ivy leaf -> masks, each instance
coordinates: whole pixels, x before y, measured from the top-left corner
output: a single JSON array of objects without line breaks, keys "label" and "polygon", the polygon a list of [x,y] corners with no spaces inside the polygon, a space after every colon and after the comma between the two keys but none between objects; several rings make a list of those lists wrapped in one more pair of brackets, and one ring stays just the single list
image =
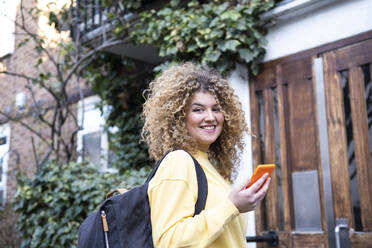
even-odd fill
[{"label": "ivy leaf", "polygon": [[25,38],[23,41],[18,44],[17,48],[19,48],[25,44],[29,41],[29,38]]},{"label": "ivy leaf", "polygon": [[229,64],[227,60],[221,60],[223,61],[219,61],[216,66],[216,67],[219,72],[223,72],[228,68]]},{"label": "ivy leaf", "polygon": [[223,31],[214,29],[212,29],[212,30],[206,37],[207,39],[211,39],[216,40],[217,38],[221,38],[223,35],[224,34]]},{"label": "ivy leaf", "polygon": [[168,8],[165,8],[161,10],[158,12],[159,17],[160,16],[167,16],[172,14],[172,9]]},{"label": "ivy leaf", "polygon": [[205,28],[207,29],[199,29],[198,32],[202,35],[204,36],[209,34],[213,31],[209,28]]},{"label": "ivy leaf", "polygon": [[253,34],[256,39],[261,39],[265,37],[261,34],[261,33],[256,30],[255,31],[254,29]]},{"label": "ivy leaf", "polygon": [[229,5],[228,3],[225,3],[220,5],[214,10],[216,11],[214,11],[216,15],[221,15],[224,11],[228,9]]},{"label": "ivy leaf", "polygon": [[246,20],[242,18],[243,19],[239,19],[239,22],[238,20],[236,28],[241,31],[246,30],[247,28],[247,24]]},{"label": "ivy leaf", "polygon": [[43,61],[41,57],[40,57],[37,62],[37,66],[38,66],[43,63]]},{"label": "ivy leaf", "polygon": [[192,1],[188,3],[188,6],[189,8],[198,7],[199,5],[198,1]]},{"label": "ivy leaf", "polygon": [[221,54],[221,52],[217,50],[210,50],[208,49],[205,55],[206,55],[204,59],[205,61],[210,62],[216,62],[219,58]]},{"label": "ivy leaf", "polygon": [[198,46],[198,47],[203,48],[208,46],[208,41],[202,39],[198,37],[196,37],[195,40]]},{"label": "ivy leaf", "polygon": [[180,4],[180,0],[171,0],[170,3],[171,7],[176,7]]},{"label": "ivy leaf", "polygon": [[123,31],[124,30],[123,27],[118,25],[118,26],[115,27],[113,31],[114,34],[116,35],[120,35]]},{"label": "ivy leaf", "polygon": [[248,63],[252,61],[254,57],[253,53],[248,49],[244,48],[240,48],[242,49],[238,49],[238,50],[240,57],[241,58],[246,62]]},{"label": "ivy leaf", "polygon": [[113,20],[115,17],[114,13],[113,12],[109,12],[107,13],[107,17],[109,20]]},{"label": "ivy leaf", "polygon": [[251,69],[251,71],[253,75],[257,75],[259,70],[259,67],[257,63],[252,63],[250,67]]},{"label": "ivy leaf", "polygon": [[190,42],[192,43],[188,44],[186,52],[191,52],[195,51],[198,47],[196,43],[194,42]]},{"label": "ivy leaf", "polygon": [[221,17],[221,20],[225,20],[229,19],[233,21],[236,21],[240,19],[241,17],[240,13],[236,11],[226,11],[228,12],[224,12],[220,17]]},{"label": "ivy leaf", "polygon": [[166,54],[168,55],[172,55],[177,53],[177,47],[170,47],[166,49]]},{"label": "ivy leaf", "polygon": [[36,45],[34,48],[39,54],[43,51],[43,48],[41,44]]},{"label": "ivy leaf", "polygon": [[219,18],[217,17],[216,17],[213,19],[212,20],[209,24],[209,27],[212,28],[216,27],[220,24],[222,23],[219,22]]},{"label": "ivy leaf", "polygon": [[218,41],[217,42],[218,48],[222,51],[224,52],[228,50],[232,51],[236,51],[236,47],[240,45],[241,43],[237,40],[231,40],[223,41],[225,40],[220,40]]},{"label": "ivy leaf", "polygon": [[57,16],[54,12],[50,12],[49,15],[49,19],[48,17],[49,21],[48,24],[50,25],[54,24],[56,29],[59,31],[60,26],[59,25],[59,20]]},{"label": "ivy leaf", "polygon": [[266,46],[268,43],[267,39],[263,36],[259,39],[259,42],[264,46]]}]

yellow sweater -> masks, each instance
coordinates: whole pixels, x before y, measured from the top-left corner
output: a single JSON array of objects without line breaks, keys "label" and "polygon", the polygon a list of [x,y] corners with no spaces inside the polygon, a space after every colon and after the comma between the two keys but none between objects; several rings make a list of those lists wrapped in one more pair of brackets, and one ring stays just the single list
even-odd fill
[{"label": "yellow sweater", "polygon": [[178,150],[170,153],[163,160],[156,174],[149,184],[148,193],[151,212],[151,218],[154,246],[161,248],[188,247],[239,248],[246,247],[245,237],[246,225],[245,219],[240,216],[236,207],[227,197],[231,188],[231,184],[225,181],[209,161],[207,153],[200,151],[192,155],[201,165],[206,175],[208,183],[208,194],[205,209],[199,214],[193,217],[198,189],[195,168],[192,158],[184,151]]}]

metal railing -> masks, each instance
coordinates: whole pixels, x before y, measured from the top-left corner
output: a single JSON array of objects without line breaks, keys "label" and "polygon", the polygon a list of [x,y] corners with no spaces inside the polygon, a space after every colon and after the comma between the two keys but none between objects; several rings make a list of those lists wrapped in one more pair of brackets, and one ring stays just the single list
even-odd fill
[{"label": "metal railing", "polygon": [[[79,27],[79,30],[85,34],[98,28],[108,24],[113,23],[119,20],[119,19],[127,21],[130,20],[133,15],[130,9],[123,5],[122,1],[111,1],[111,5],[104,4],[104,0],[75,0],[74,11],[74,16],[76,20]],[[147,0],[141,0],[142,5],[141,8],[145,8],[149,5],[156,5],[155,3],[159,1]]]},{"label": "metal railing", "polygon": [[102,0],[76,0],[75,13],[75,17],[77,21],[79,28],[83,33],[87,33],[105,24],[108,19],[108,13],[113,16],[119,15],[122,10],[120,6],[118,1],[113,1],[113,4],[110,6],[103,6]]}]

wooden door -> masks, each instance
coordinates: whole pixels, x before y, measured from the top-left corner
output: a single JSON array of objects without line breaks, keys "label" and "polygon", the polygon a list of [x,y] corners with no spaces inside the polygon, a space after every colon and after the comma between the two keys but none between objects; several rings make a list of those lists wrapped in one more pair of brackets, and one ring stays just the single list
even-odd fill
[{"label": "wooden door", "polygon": [[[310,247],[327,247],[327,238],[323,202],[322,172],[320,165],[316,109],[314,97],[312,74],[312,57],[307,58],[279,63],[269,63],[264,65],[263,73],[252,79],[251,92],[256,93],[251,97],[252,117],[252,131],[255,136],[253,140],[253,152],[254,164],[267,163],[274,163],[278,165],[276,171],[272,176],[272,181],[265,204],[262,204],[260,210],[256,212],[256,219],[257,233],[262,234],[270,230],[275,230],[279,235],[279,247],[304,247],[304,242]],[[312,219],[306,219],[309,212],[311,212]],[[301,198],[301,194],[307,196]]]},{"label": "wooden door", "polygon": [[[279,234],[279,247],[334,247],[336,243],[335,229],[339,220],[346,220],[351,229],[347,229],[352,247],[372,247],[371,231],[372,213],[372,167],[371,163],[372,115],[372,85],[371,81],[372,39],[359,43],[326,52],[308,53],[271,62],[265,63],[260,74],[250,79],[253,140],[253,157],[255,165],[262,163],[277,163],[277,168],[272,177],[272,182],[264,204],[256,212],[256,229],[258,236],[273,230]],[[319,92],[319,83],[323,83],[324,90]],[[325,102],[323,103],[318,99],[323,93]],[[323,66],[319,69],[317,65],[320,59]],[[359,197],[355,197],[352,193],[359,192]],[[324,111],[324,123],[322,119],[322,107]],[[344,97],[344,93],[349,93],[350,96]],[[258,244],[259,248],[266,245]]]},{"label": "wooden door", "polygon": [[324,74],[327,111],[328,135],[330,150],[330,162],[335,219],[347,218],[350,228],[350,239],[351,247],[372,247],[372,164],[371,160],[372,134],[372,40],[368,40],[322,54],[324,62]]}]

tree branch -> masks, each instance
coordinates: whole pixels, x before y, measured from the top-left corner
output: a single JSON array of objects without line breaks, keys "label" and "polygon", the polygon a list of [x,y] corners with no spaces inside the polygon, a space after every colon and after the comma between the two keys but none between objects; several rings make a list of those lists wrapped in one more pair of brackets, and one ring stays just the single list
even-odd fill
[{"label": "tree branch", "polygon": [[[91,50],[76,62],[69,72],[65,79],[65,82],[68,82],[83,62],[88,59],[93,55],[100,51],[101,51],[109,47],[117,45],[124,44],[128,43],[128,41],[118,40],[111,40],[110,42],[106,42],[99,46]],[[82,70],[82,68],[79,69]]]},{"label": "tree branch", "polygon": [[51,153],[52,153],[53,149],[51,146],[50,146],[47,152],[48,153],[45,153],[44,157],[43,157],[38,166],[38,168],[40,168],[46,163],[49,158]]},{"label": "tree branch", "polygon": [[37,154],[35,145],[33,136],[31,136],[32,149],[35,161],[35,163],[38,169],[39,165],[39,162]]},{"label": "tree branch", "polygon": [[39,133],[31,127],[19,119],[18,118],[14,118],[12,117],[0,110],[0,114],[9,120],[20,124],[28,130],[36,135],[41,140],[48,145],[50,145],[50,142],[49,142]]},{"label": "tree branch", "polygon": [[36,100],[34,93],[31,86],[29,85],[25,87],[30,91],[32,99],[34,103],[35,107],[37,111],[39,120],[41,121],[51,128],[53,128],[53,125],[52,127],[51,123],[44,119],[42,112],[43,109],[39,106],[39,104]]},{"label": "tree branch", "polygon": [[40,84],[41,87],[45,89],[57,100],[58,100],[58,97],[52,89],[53,88],[48,87],[45,83],[40,80],[36,78],[30,77],[23,74],[13,72],[5,71],[0,71],[0,74],[4,74],[16,77],[20,77],[25,79],[28,80],[34,81]]},{"label": "tree branch", "polygon": [[60,72],[60,67],[56,60],[54,58],[46,48],[44,48],[42,42],[40,42],[44,39],[42,38],[36,34],[29,31],[26,26],[25,24],[24,15],[23,10],[24,12],[23,0],[21,2],[20,8],[22,17],[22,24],[20,24],[16,21],[15,20],[15,25],[22,29],[22,30],[26,32],[27,35],[31,37],[42,50],[43,51],[44,51],[47,56],[54,65],[56,68],[59,80],[62,82],[63,80],[63,76],[61,70]]}]

